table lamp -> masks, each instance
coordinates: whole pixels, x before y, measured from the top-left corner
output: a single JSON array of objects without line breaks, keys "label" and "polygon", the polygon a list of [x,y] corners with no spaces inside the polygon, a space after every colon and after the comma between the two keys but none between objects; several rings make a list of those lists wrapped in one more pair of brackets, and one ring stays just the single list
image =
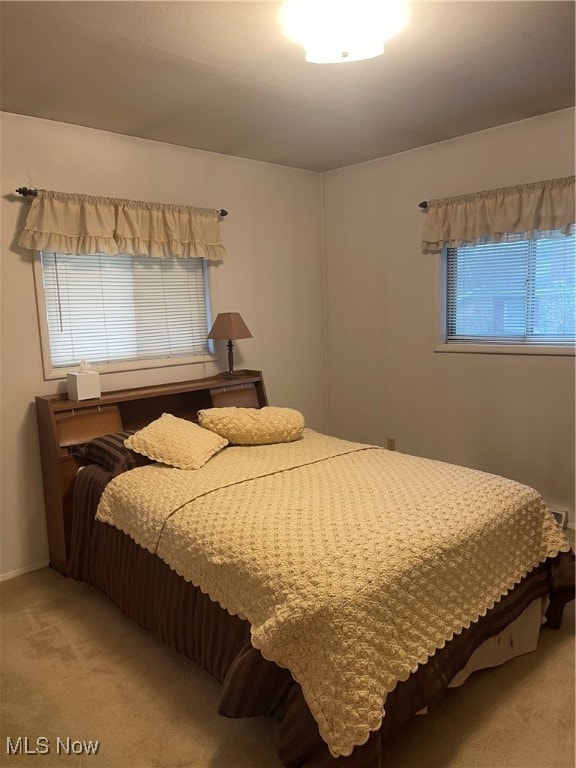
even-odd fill
[{"label": "table lamp", "polygon": [[223,340],[227,340],[228,354],[228,364],[229,370],[222,375],[232,376],[234,363],[233,356],[233,340],[253,337],[240,314],[236,312],[228,312],[226,313],[219,313],[208,335],[207,339]]}]

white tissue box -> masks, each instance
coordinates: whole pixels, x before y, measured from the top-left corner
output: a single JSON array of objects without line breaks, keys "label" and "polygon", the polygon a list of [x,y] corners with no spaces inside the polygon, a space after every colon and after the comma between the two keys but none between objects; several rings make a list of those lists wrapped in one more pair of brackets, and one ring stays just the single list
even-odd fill
[{"label": "white tissue box", "polygon": [[95,398],[99,398],[101,394],[100,385],[99,373],[95,371],[88,371],[81,373],[67,373],[67,383],[68,399],[78,401]]}]

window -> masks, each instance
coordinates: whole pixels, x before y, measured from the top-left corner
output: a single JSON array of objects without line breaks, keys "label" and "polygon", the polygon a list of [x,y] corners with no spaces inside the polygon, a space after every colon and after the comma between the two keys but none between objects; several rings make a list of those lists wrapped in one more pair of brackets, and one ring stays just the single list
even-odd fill
[{"label": "window", "polygon": [[551,238],[493,243],[447,249],[445,281],[445,344],[532,345],[567,347],[574,345],[576,321],[575,314],[576,284],[575,261],[576,236],[559,235]]},{"label": "window", "polygon": [[46,323],[40,323],[48,337],[50,369],[62,369],[78,366],[83,359],[95,364],[116,364],[115,369],[146,366],[141,363],[161,360],[160,364],[190,362],[190,356],[203,360],[210,352],[207,336],[210,320],[207,269],[203,258],[155,258],[134,256],[70,255],[41,253],[41,266]]}]

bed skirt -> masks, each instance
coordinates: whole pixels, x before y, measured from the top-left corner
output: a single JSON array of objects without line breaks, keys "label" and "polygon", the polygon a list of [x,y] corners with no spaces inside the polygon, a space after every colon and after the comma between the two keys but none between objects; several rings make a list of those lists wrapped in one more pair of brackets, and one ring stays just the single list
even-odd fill
[{"label": "bed skirt", "polygon": [[386,699],[386,713],[379,731],[371,733],[366,744],[356,747],[349,757],[333,758],[321,737],[300,688],[288,671],[265,659],[250,643],[250,628],[248,622],[230,614],[192,584],[187,582],[155,555],[142,548],[120,530],[95,520],[95,510],[102,491],[110,476],[99,467],[87,466],[78,476],[74,490],[74,513],[67,571],[69,576],[92,584],[103,591],[127,616],[211,673],[223,685],[218,712],[228,717],[273,716],[279,723],[279,758],[287,768],[379,768],[382,741],[419,711],[433,703],[445,690],[454,676],[463,668],[474,651],[487,639],[497,634],[518,617],[533,600],[548,594],[550,601],[546,615],[548,626],[559,627],[565,603],[574,598],[574,553],[560,554],[537,567],[483,617],[449,642],[404,682],[398,684]]}]

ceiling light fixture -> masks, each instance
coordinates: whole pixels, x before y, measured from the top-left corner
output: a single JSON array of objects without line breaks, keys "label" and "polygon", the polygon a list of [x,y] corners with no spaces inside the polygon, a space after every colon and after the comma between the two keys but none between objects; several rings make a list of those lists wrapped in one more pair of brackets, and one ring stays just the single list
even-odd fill
[{"label": "ceiling light fixture", "polygon": [[304,48],[306,61],[316,63],[337,63],[361,60],[375,57],[384,53],[384,42],[404,29],[408,22],[408,0],[286,0],[281,9],[281,20],[285,34]]}]

